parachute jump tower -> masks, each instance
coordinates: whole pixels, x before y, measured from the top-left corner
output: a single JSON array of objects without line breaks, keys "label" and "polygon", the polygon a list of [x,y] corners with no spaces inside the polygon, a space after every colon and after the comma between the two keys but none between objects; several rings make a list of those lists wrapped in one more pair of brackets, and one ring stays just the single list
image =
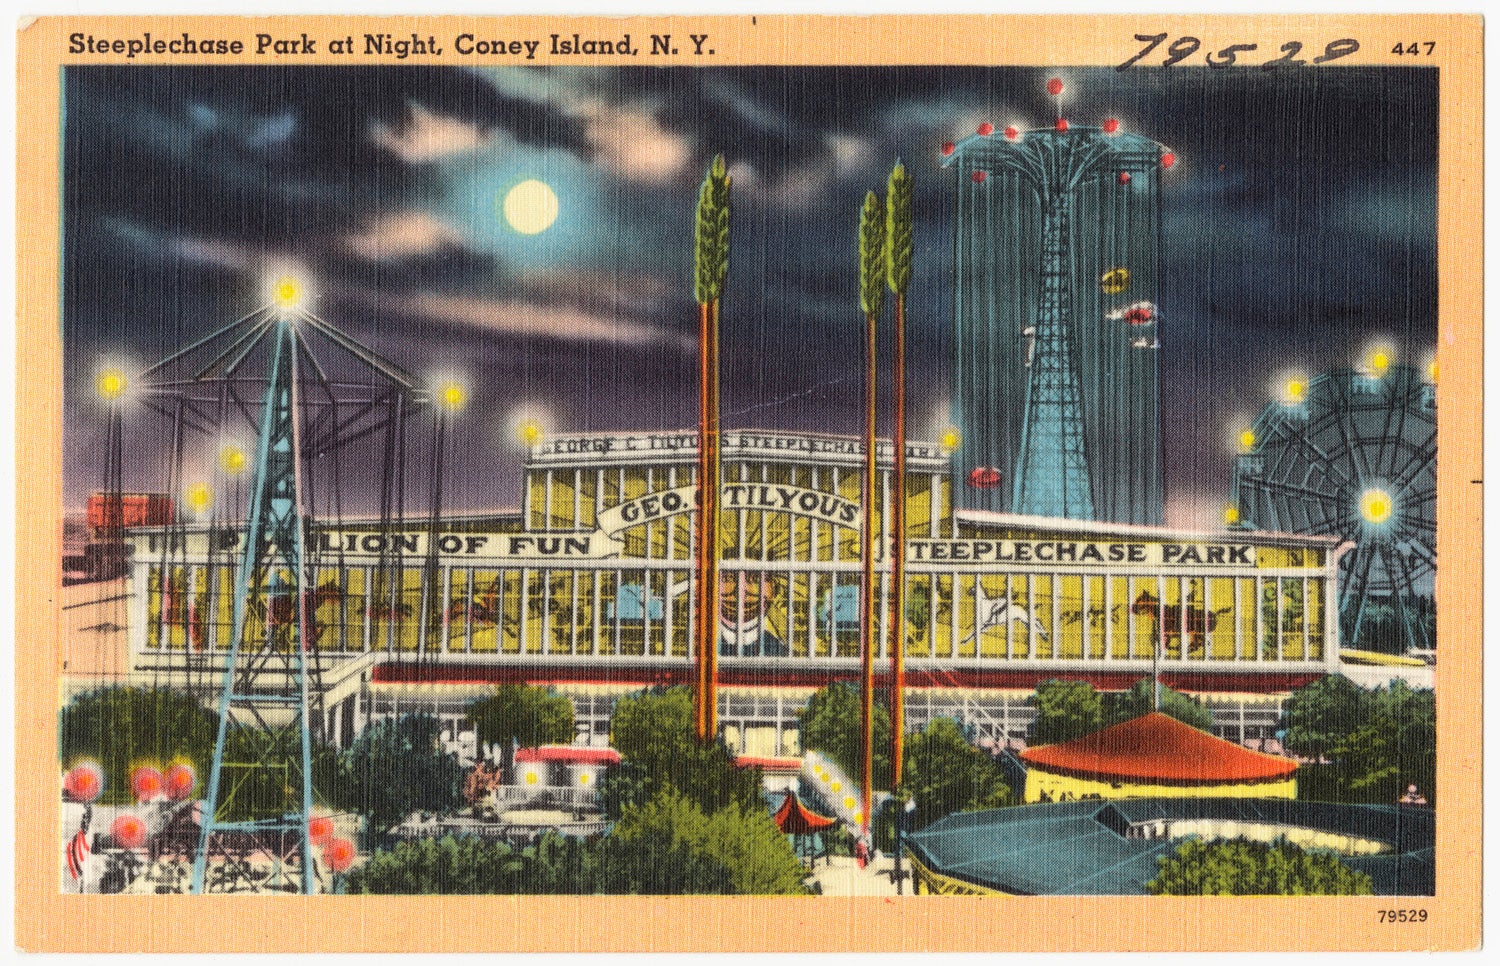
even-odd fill
[{"label": "parachute jump tower", "polygon": [[[190,883],[191,892],[314,893],[319,880],[309,824],[314,806],[311,749],[314,732],[322,726],[318,607],[344,595],[337,582],[318,588],[321,549],[312,545],[315,489],[327,502],[325,522],[337,527],[343,522],[339,457],[356,442],[383,453],[377,493],[382,530],[400,526],[407,417],[413,404],[447,402],[453,391],[420,389],[412,377],[304,307],[301,282],[288,275],[273,284],[268,303],[134,376],[134,394],[172,421],[171,490],[183,489],[189,506],[205,518],[215,488],[202,480],[183,487],[184,434],[193,430],[213,441],[234,439],[240,423],[255,426],[253,455],[227,442],[220,452],[219,471],[226,476],[252,470],[242,529],[216,516],[205,537],[215,551],[228,546],[224,565],[199,588],[179,587],[164,549],[160,596],[190,600],[187,658],[223,672],[217,692],[218,730],[204,797]],[[179,549],[204,536],[178,520],[160,542]],[[383,594],[400,594],[400,562],[382,563]],[[441,466],[431,471],[434,500],[438,498]]]},{"label": "parachute jump tower", "polygon": [[[1162,489],[1159,449],[1156,293],[1160,242],[1160,176],[1177,158],[1155,141],[1124,132],[1113,117],[1094,128],[1071,125],[1059,108],[1052,127],[1025,131],[1013,124],[999,134],[989,122],[958,143],[944,144],[944,165],[957,173],[954,411],[961,444],[955,455],[958,506],[1031,515],[1141,523],[1161,523]],[[1061,80],[1052,79],[1047,90],[1055,100],[1064,92]]]}]

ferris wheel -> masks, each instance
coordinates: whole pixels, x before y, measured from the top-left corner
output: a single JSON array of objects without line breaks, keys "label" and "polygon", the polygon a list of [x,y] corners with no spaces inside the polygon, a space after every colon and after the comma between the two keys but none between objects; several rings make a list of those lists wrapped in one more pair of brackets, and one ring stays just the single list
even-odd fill
[{"label": "ferris wheel", "polygon": [[1430,603],[1435,566],[1436,452],[1435,362],[1424,371],[1393,362],[1390,350],[1376,349],[1367,354],[1359,368],[1334,370],[1309,379],[1288,378],[1279,399],[1267,405],[1252,425],[1239,431],[1232,500],[1225,521],[1237,527],[1343,537],[1354,545],[1340,561],[1339,607],[1342,640],[1356,645],[1362,633],[1392,623],[1408,649],[1431,649]]}]

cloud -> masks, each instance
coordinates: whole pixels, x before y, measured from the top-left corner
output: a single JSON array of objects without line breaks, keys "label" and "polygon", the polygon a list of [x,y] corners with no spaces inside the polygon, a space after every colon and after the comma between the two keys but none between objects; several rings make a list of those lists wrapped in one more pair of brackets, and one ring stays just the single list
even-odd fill
[{"label": "cloud", "polygon": [[416,255],[423,255],[451,247],[462,247],[462,237],[450,225],[424,212],[411,211],[379,217],[360,234],[348,238],[344,244],[355,254],[372,261],[392,261]]},{"label": "cloud", "polygon": [[668,344],[687,350],[693,342],[685,336],[666,329],[573,308],[518,300],[498,300],[475,296],[422,293],[406,296],[382,296],[382,309],[432,321],[471,326],[498,333],[581,342],[602,342],[626,345]]},{"label": "cloud", "polygon": [[679,177],[686,170],[694,151],[686,139],[669,131],[649,112],[636,108],[609,105],[595,99],[576,108],[577,115],[586,121],[586,136],[596,152],[596,161],[625,179],[648,183],[668,183]]},{"label": "cloud", "polygon": [[492,130],[450,117],[436,114],[416,102],[409,105],[409,116],[399,129],[376,122],[371,129],[371,137],[377,144],[413,164],[433,163],[455,155],[479,152],[494,144],[495,135]]}]

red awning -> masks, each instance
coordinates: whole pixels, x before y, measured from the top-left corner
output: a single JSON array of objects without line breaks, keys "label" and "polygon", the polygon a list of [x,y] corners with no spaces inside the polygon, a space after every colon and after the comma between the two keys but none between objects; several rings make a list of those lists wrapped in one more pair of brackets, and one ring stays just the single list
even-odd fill
[{"label": "red awning", "polygon": [[824,829],[834,824],[834,819],[811,812],[802,805],[794,792],[789,790],[782,804],[773,817],[778,828],[785,834],[806,834]]},{"label": "red awning", "polygon": [[1026,762],[1046,769],[1132,781],[1215,782],[1255,781],[1288,776],[1297,769],[1297,763],[1287,758],[1256,752],[1196,729],[1162,713],[1153,712],[1067,742],[1030,748],[1019,753]]},{"label": "red awning", "polygon": [[613,748],[563,745],[545,745],[537,748],[524,748],[516,751],[514,759],[516,763],[550,762],[577,765],[614,765],[622,759],[620,753]]}]

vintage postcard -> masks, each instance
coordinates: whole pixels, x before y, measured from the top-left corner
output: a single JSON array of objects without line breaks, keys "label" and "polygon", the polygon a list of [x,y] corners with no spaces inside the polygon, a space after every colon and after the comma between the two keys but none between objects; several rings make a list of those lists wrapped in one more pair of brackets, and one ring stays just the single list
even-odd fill
[{"label": "vintage postcard", "polygon": [[1475,948],[1480,928],[1481,20],[1456,16],[278,17],[40,18],[20,26],[16,931],[24,949],[81,951],[620,950],[1414,950]]}]

